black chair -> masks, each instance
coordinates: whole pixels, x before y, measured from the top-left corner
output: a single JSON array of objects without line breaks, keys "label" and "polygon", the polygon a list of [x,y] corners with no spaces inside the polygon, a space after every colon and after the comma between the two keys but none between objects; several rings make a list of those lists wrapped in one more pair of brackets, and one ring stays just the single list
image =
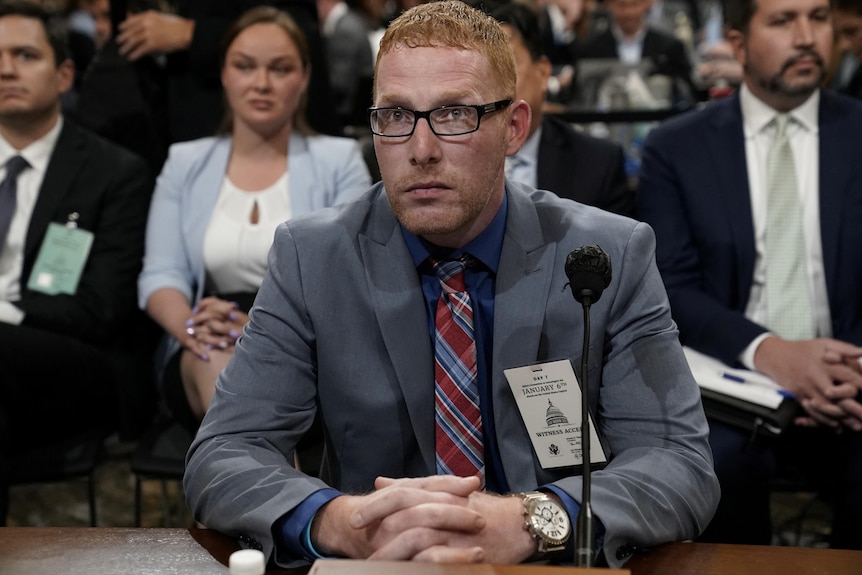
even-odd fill
[{"label": "black chair", "polygon": [[131,458],[131,469],[135,476],[135,506],[134,513],[136,526],[141,527],[142,503],[142,482],[146,480],[160,480],[162,489],[165,522],[170,523],[171,512],[167,487],[167,481],[181,482],[184,474],[186,454],[194,435],[185,427],[172,419],[161,417],[142,435]]},{"label": "black chair", "polygon": [[13,455],[10,461],[10,485],[63,482],[78,479],[84,480],[87,486],[90,526],[97,527],[96,493],[94,475],[97,466],[105,457],[105,441],[113,431],[106,429],[96,429],[74,436],[61,439],[56,442],[25,453]]}]

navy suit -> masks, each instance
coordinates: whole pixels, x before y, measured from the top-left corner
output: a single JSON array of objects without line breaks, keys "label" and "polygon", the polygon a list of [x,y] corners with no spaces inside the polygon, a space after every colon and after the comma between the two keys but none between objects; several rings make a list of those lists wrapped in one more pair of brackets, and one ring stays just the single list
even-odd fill
[{"label": "navy suit", "polygon": [[[123,374],[121,386],[115,379],[115,369],[124,368],[127,348],[116,345],[140,334],[142,325],[136,315],[136,279],[142,263],[147,212],[154,181],[142,159],[65,120],[47,167],[31,217],[25,241],[20,300],[14,304],[27,314],[20,326],[0,322],[0,524],[4,523],[6,510],[6,467],[8,453],[27,452],[30,448],[97,427],[115,425],[117,419],[137,418],[138,413],[117,413],[117,394],[130,398],[136,374]],[[51,222],[66,224],[71,213],[77,213],[78,228],[94,233],[93,242],[75,294],[48,295],[25,287]],[[143,412],[143,403],[133,406]]]},{"label": "navy suit", "polygon": [[[732,365],[745,348],[766,329],[743,316],[751,289],[755,258],[755,244],[741,110],[738,95],[704,108],[669,120],[649,133],[644,149],[638,196],[640,216],[654,227],[657,238],[657,259],[683,343]],[[823,262],[834,338],[862,345],[862,249],[862,147],[856,143],[862,130],[862,103],[822,90],[819,111],[819,203]],[[773,445],[751,445],[735,431],[713,424],[710,438],[724,495],[715,521],[719,521],[733,504],[734,492],[751,500],[739,506],[739,514],[751,519],[754,505],[768,513],[767,484],[776,466]],[[834,449],[827,466],[850,463],[856,467],[832,473],[845,482],[836,491],[836,522],[833,528],[833,545],[858,547],[862,541],[849,534],[845,540],[839,523],[862,520],[862,464],[857,463],[862,457],[859,434],[851,433],[839,437],[831,436],[817,447]],[[811,432],[795,431],[779,444],[795,440],[811,441]],[[728,525],[728,533],[744,533],[743,524]]]},{"label": "navy suit", "polygon": [[633,218],[635,211],[635,195],[627,180],[624,168],[624,156],[621,146],[613,142],[592,137],[577,131],[569,124],[553,116],[545,115],[542,122],[542,130],[537,159],[537,187],[552,191],[561,197],[570,199]]}]

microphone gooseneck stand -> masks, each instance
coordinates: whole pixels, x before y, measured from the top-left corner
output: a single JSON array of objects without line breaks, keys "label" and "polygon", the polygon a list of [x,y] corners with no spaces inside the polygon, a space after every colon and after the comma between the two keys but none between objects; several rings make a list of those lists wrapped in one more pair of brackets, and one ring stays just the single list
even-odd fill
[{"label": "microphone gooseneck stand", "polygon": [[591,299],[590,295],[585,295],[582,300],[585,335],[583,339],[583,344],[581,368],[581,432],[583,469],[582,474],[582,492],[581,505],[578,513],[576,525],[575,564],[580,567],[591,567],[593,562],[593,519],[591,505],[591,485],[589,405],[588,382],[588,357],[590,338],[590,313]]},{"label": "microphone gooseneck stand", "polygon": [[582,304],[584,332],[580,374],[581,404],[582,495],[576,525],[575,562],[578,567],[591,567],[594,559],[594,525],[591,504],[591,461],[588,371],[588,359],[590,340],[590,306],[599,300],[603,291],[610,283],[612,276],[612,269],[609,255],[598,245],[585,245],[571,252],[566,258],[565,270],[574,299]]}]

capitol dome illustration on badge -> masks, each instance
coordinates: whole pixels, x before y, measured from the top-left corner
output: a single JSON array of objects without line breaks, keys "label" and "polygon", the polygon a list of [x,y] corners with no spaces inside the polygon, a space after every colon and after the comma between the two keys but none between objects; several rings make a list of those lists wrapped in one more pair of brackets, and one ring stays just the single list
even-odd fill
[{"label": "capitol dome illustration on badge", "polygon": [[548,427],[556,425],[564,425],[569,423],[562,411],[552,404],[551,400],[548,400],[549,405],[546,412],[546,423]]}]

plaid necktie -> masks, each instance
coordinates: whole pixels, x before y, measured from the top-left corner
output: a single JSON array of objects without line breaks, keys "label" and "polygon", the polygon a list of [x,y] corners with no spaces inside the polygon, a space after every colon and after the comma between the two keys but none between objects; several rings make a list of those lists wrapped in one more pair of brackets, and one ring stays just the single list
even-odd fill
[{"label": "plaid necktie", "polygon": [[435,360],[436,464],[438,474],[450,474],[464,476],[478,475],[484,484],[484,472],[482,426],[479,404],[477,380],[477,356],[473,325],[473,311],[469,295],[466,290],[464,278],[465,263],[460,260],[431,261],[443,289],[437,304],[435,320]]},{"label": "plaid necktie", "polygon": [[808,292],[808,281],[802,217],[802,209],[799,197],[793,153],[787,133],[790,117],[786,114],[778,114],[774,121],[776,132],[767,161],[768,179],[766,243],[766,289],[769,330],[784,338],[794,340],[809,339],[815,336],[811,305]]},{"label": "plaid necktie", "polygon": [[28,162],[21,156],[14,156],[6,162],[6,176],[0,184],[0,249],[4,245],[9,228],[16,209],[17,201],[17,178],[22,171],[29,166]]}]

